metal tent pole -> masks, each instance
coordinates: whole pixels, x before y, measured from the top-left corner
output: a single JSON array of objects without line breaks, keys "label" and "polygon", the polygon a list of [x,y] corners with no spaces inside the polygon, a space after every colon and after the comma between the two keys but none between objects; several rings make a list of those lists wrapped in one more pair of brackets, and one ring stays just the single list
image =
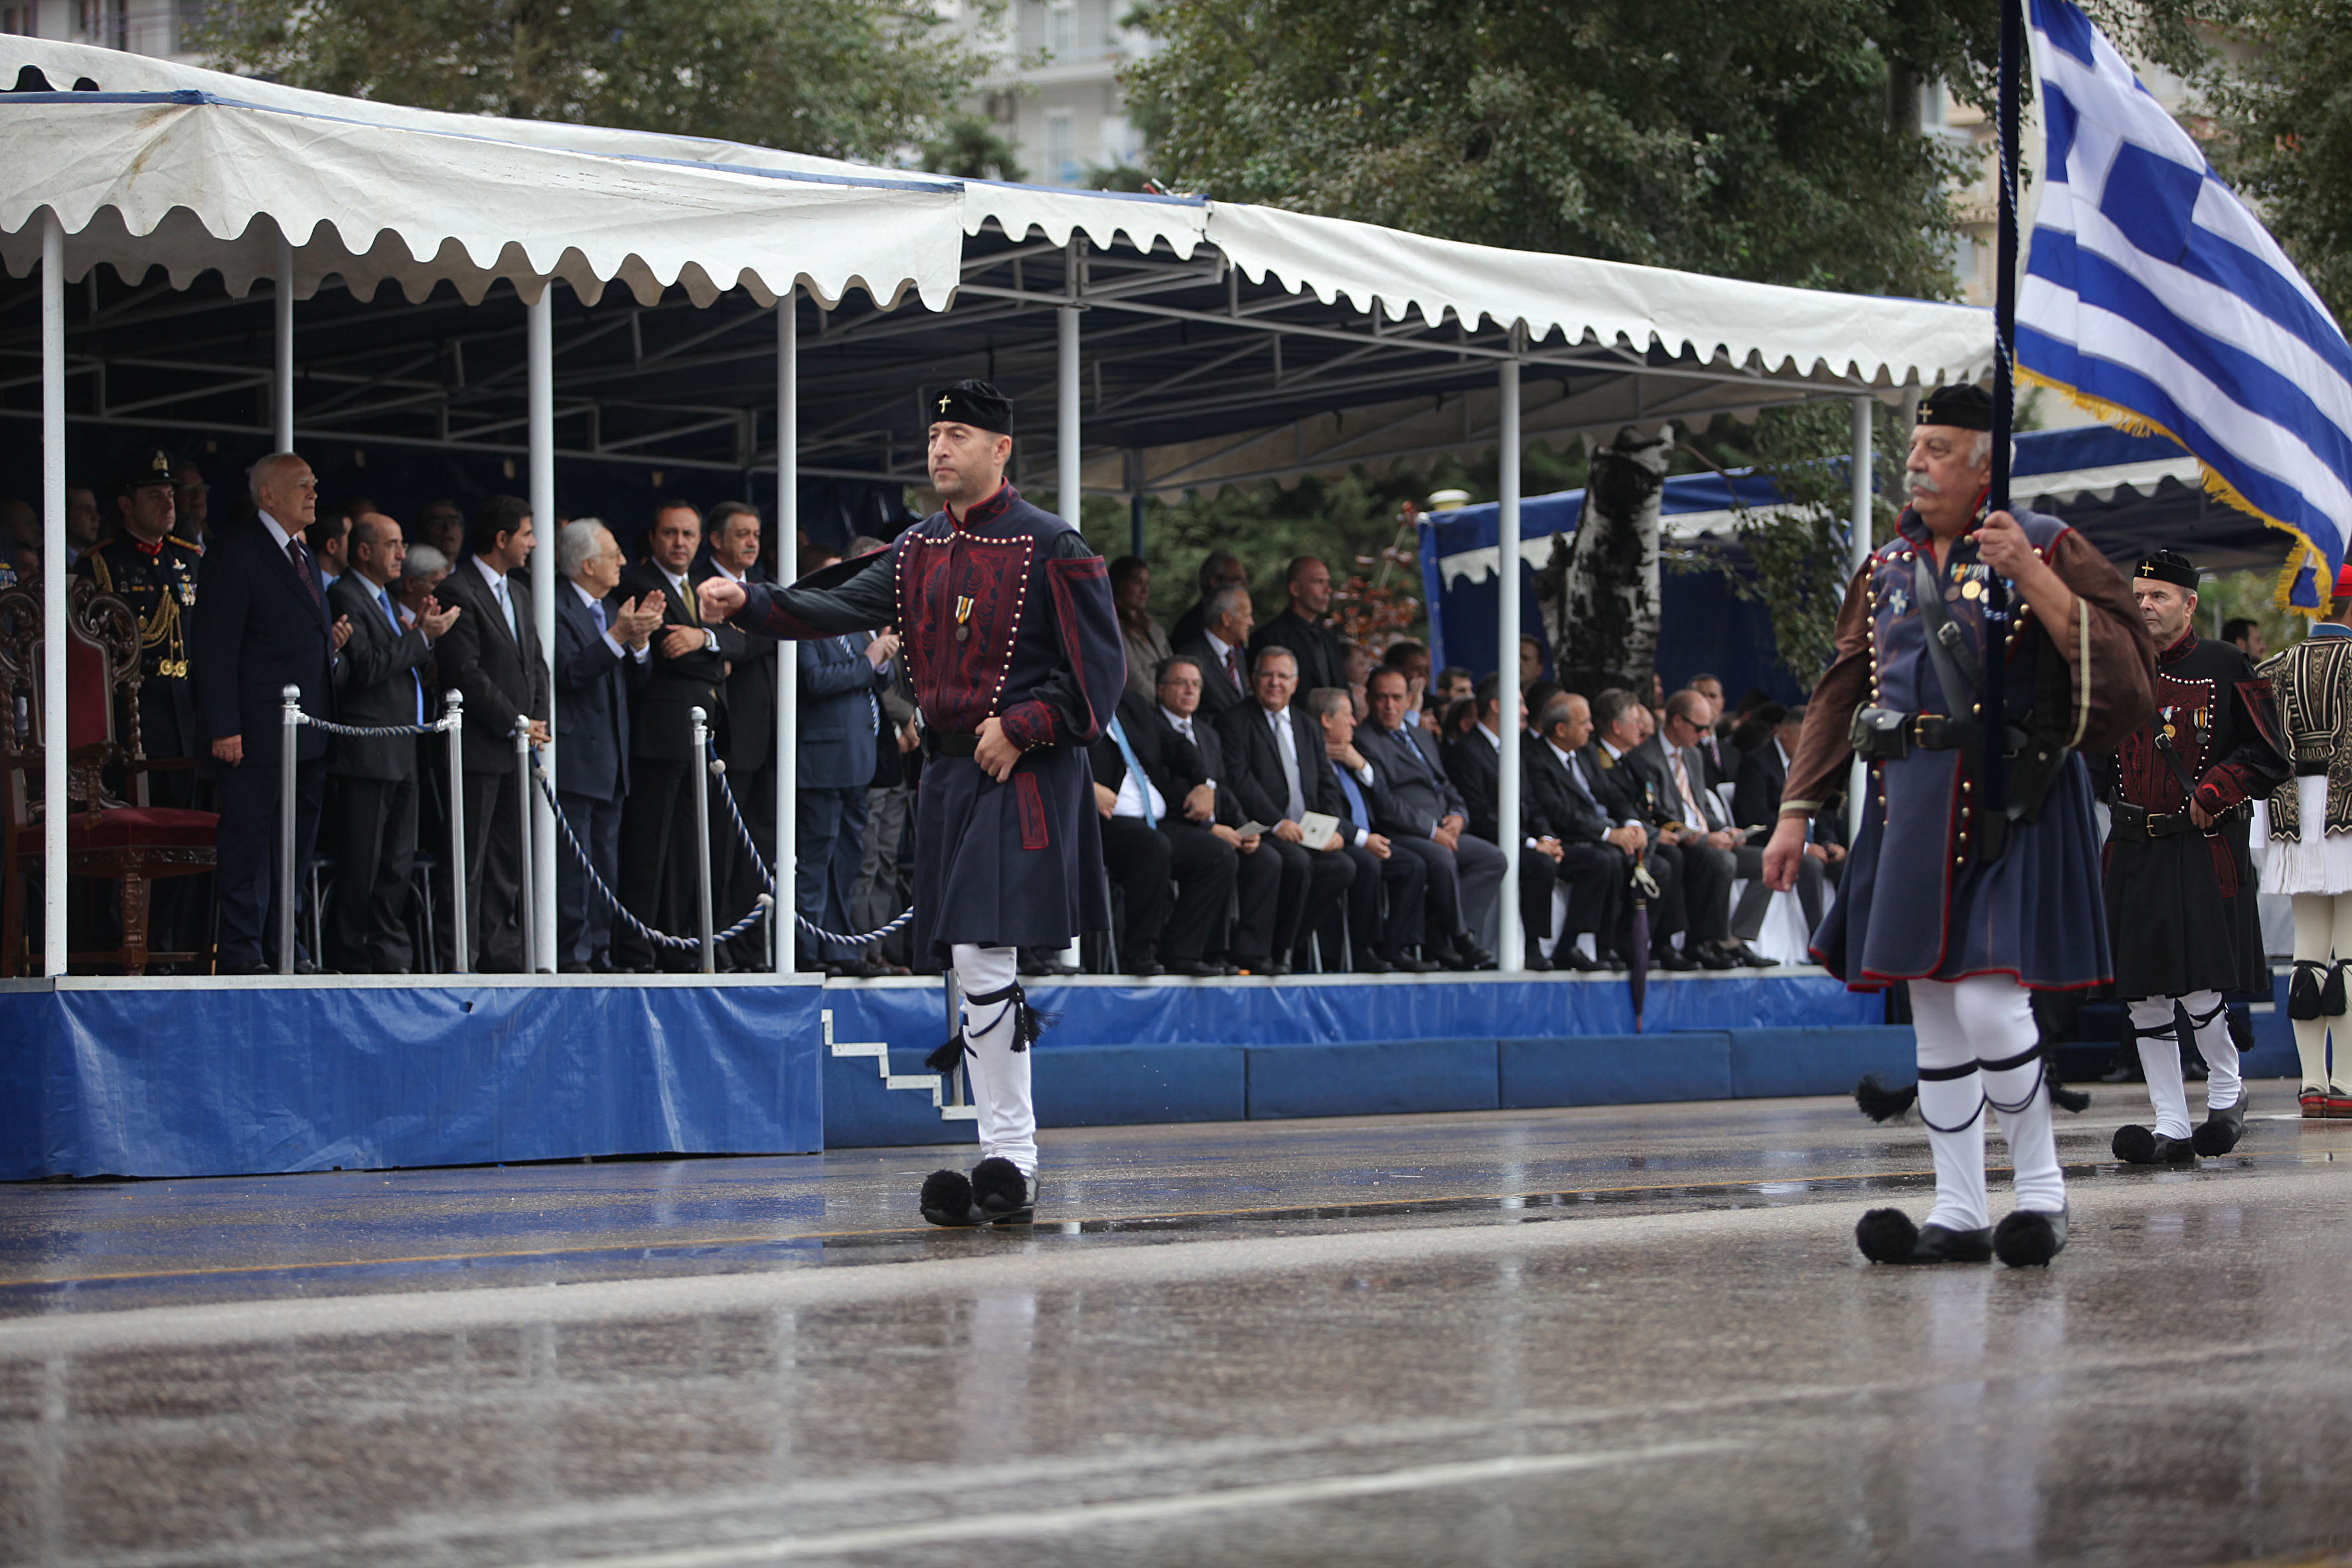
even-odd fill
[{"label": "metal tent pole", "polygon": [[445,718],[447,724],[448,813],[450,841],[447,870],[452,883],[452,971],[461,974],[471,971],[470,910],[467,898],[467,829],[464,808],[464,709],[462,692],[452,688],[445,695]]},{"label": "metal tent pole", "polygon": [[42,594],[42,729],[37,738],[43,748],[43,973],[61,976],[68,971],[67,855],[68,792],[66,488],[64,368],[64,237],[60,221],[53,210],[43,215],[40,288],[43,501]]},{"label": "metal tent pole", "polygon": [[538,942],[534,845],[532,830],[533,816],[530,753],[527,718],[517,717],[512,733],[517,784],[520,792],[515,829],[518,833],[520,859],[517,890],[520,906],[517,912],[518,934],[520,942],[522,973],[536,973],[544,954]]},{"label": "metal tent pole", "polygon": [[275,450],[291,451],[294,444],[293,342],[294,268],[291,242],[281,233],[278,239],[274,297],[275,330],[275,372],[273,383],[273,424]]},{"label": "metal tent pole", "polygon": [[[1498,904],[1498,968],[1505,973],[1524,968],[1524,940],[1519,915],[1522,725],[1517,721],[1521,621],[1520,572],[1521,477],[1520,363],[1514,358],[1498,366],[1498,660],[1499,733],[1498,833],[1506,868]],[[1521,328],[1511,334],[1515,350],[1521,344]]]},{"label": "metal tent pole", "polygon": [[[1874,550],[1874,399],[1864,395],[1852,401],[1852,441],[1850,482],[1849,574],[1861,573]],[[1851,765],[1846,809],[1848,843],[1852,844],[1860,833],[1862,806],[1868,782],[1868,764],[1857,759]]]},{"label": "metal tent pole", "polygon": [[298,871],[295,864],[299,733],[302,717],[299,687],[289,684],[282,690],[276,928],[278,950],[277,970],[283,976],[294,973]]},{"label": "metal tent pole", "polygon": [[[797,643],[780,644],[777,656],[775,736],[776,827],[772,868],[776,888],[771,919],[775,972],[788,975],[798,969],[795,921],[798,668]],[[795,284],[777,303],[777,444],[776,580],[782,583],[793,579],[798,552],[797,458],[797,288]]]},{"label": "metal tent pole", "polygon": [[[530,568],[534,627],[542,664],[551,657],[555,638],[556,596],[558,590],[551,356],[552,280],[546,280],[528,311],[528,411],[530,499],[537,540]],[[526,935],[526,950],[534,955],[533,969],[551,973],[557,966],[556,829],[552,805],[533,789],[527,772],[523,780],[525,810],[530,831],[529,905],[533,927]],[[560,776],[553,736],[557,719],[551,669],[547,671],[551,739],[542,754],[551,779]]]},{"label": "metal tent pole", "polygon": [[693,752],[692,771],[697,852],[698,932],[701,973],[715,973],[712,859],[709,832],[712,777],[709,753],[709,714],[699,706],[689,709]]}]

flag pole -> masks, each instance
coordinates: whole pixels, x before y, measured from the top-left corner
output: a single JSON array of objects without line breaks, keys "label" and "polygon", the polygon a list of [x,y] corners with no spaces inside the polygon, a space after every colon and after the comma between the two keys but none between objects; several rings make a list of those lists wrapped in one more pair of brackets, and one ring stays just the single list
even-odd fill
[{"label": "flag pole", "polygon": [[[2017,201],[2020,109],[2020,61],[2023,42],[2022,0],[2002,0],[1999,63],[1998,141],[1999,184],[1995,318],[1997,342],[1991,434],[1990,510],[2010,509],[2013,398],[2013,361],[2019,242]],[[1988,818],[2006,813],[2006,638],[2010,623],[2010,584],[1997,574],[1989,580],[1986,599],[1987,641],[1982,722],[1981,810]],[[1994,829],[1991,843],[1998,846],[2001,829]]]}]

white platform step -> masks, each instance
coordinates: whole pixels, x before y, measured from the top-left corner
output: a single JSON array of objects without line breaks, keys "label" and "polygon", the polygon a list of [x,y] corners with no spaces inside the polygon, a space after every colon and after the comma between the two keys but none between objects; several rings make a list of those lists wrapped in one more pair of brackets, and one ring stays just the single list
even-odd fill
[{"label": "white platform step", "polygon": [[946,1121],[976,1121],[976,1107],[968,1104],[951,1105],[944,1102],[942,1075],[937,1073],[893,1074],[888,1069],[888,1044],[881,1042],[836,1042],[833,1037],[834,1022],[831,1009],[822,1009],[821,1019],[824,1041],[831,1057],[874,1059],[886,1090],[929,1091],[932,1105]]}]

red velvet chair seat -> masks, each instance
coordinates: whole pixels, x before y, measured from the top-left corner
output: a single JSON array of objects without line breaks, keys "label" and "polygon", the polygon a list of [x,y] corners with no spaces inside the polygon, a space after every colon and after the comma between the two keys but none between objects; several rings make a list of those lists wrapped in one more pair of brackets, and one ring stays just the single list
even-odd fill
[{"label": "red velvet chair seat", "polygon": [[[89,813],[77,809],[67,816],[68,852],[100,849],[169,849],[214,847],[217,835],[218,814],[187,809],[161,807],[121,807],[101,811],[93,828]],[[42,825],[33,824],[17,828],[16,847],[21,852],[37,851],[42,842]]]}]

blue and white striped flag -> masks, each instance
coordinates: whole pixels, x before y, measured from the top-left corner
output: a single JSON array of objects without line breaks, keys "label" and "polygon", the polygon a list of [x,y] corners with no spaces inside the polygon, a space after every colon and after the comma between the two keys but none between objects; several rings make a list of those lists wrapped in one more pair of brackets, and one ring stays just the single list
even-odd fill
[{"label": "blue and white striped flag", "polygon": [[2125,429],[2168,433],[2201,462],[2212,492],[2298,539],[2282,582],[2282,605],[2322,611],[2352,534],[2352,345],[2272,235],[2210,169],[2193,140],[2141,85],[2116,49],[2068,0],[2031,0],[2032,34],[2048,151],[2041,202],[2017,308],[2016,353],[2020,378],[2045,383]]}]

